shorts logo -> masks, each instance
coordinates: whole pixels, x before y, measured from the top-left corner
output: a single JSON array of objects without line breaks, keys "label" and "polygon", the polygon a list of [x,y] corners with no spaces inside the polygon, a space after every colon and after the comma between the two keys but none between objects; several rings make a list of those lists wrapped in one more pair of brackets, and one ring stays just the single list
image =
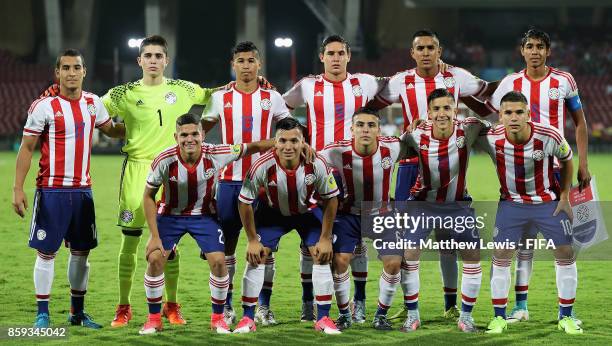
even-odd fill
[{"label": "shorts logo", "polygon": [[493,231],[493,236],[494,238],[498,236],[499,232],[499,228],[497,227],[495,227]]},{"label": "shorts logo", "polygon": [[261,235],[257,234],[257,237],[258,241],[261,241]]},{"label": "shorts logo", "polygon": [[271,109],[272,103],[270,100],[270,99],[265,98],[267,99],[262,99],[260,103],[261,104],[261,108],[266,111]]},{"label": "shorts logo", "polygon": [[172,92],[168,92],[165,96],[165,99],[166,103],[171,104],[175,104],[177,100],[177,98],[176,94]]},{"label": "shorts logo", "polygon": [[239,155],[240,154],[242,149],[242,145],[238,144],[235,144],[231,146],[232,154],[237,155]]},{"label": "shorts logo", "polygon": [[381,167],[386,170],[387,169],[389,169],[392,165],[393,163],[391,158],[390,157],[386,157],[381,160]]},{"label": "shorts logo", "polygon": [[95,116],[96,112],[96,107],[92,104],[88,104],[87,108],[90,115],[91,116]]},{"label": "shorts logo", "polygon": [[122,210],[120,214],[120,218],[122,222],[128,223],[132,221],[134,216],[132,212],[128,210]]},{"label": "shorts logo", "polygon": [[460,149],[464,147],[465,145],[465,137],[463,136],[459,136],[461,137],[457,137],[456,142],[457,147]]},{"label": "shorts logo", "polygon": [[333,233],[332,244],[335,244],[337,240],[337,236],[338,235],[334,234]]},{"label": "shorts logo", "polygon": [[42,241],[43,240],[46,238],[46,231],[42,229],[39,229],[36,234],[38,240]]},{"label": "shorts logo", "polygon": [[550,88],[548,94],[550,99],[555,100],[559,99],[560,93],[558,88]]},{"label": "shorts logo", "polygon": [[313,174],[307,174],[304,180],[306,185],[310,185],[314,183],[315,179],[315,175]]},{"label": "shorts logo", "polygon": [[352,92],[354,95],[354,96],[358,97],[362,96],[363,92],[362,87],[358,85],[354,85],[352,88]]},{"label": "shorts logo", "polygon": [[204,175],[204,179],[208,180],[209,179],[214,176],[215,172],[215,169],[213,168],[209,168],[209,169],[205,171]]},{"label": "shorts logo", "polygon": [[533,160],[537,161],[541,161],[544,157],[544,154],[542,150],[534,150],[532,156]]},{"label": "shorts logo", "polygon": [[448,88],[453,88],[455,85],[455,79],[452,77],[448,77],[444,78],[444,85]]}]

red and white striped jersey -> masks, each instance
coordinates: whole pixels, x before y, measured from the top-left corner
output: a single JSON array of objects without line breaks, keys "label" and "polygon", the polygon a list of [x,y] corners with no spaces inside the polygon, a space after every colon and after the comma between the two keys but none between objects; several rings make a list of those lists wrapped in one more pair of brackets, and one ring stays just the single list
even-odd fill
[{"label": "red and white striped jersey", "polygon": [[313,163],[307,164],[301,162],[296,169],[290,170],[283,168],[274,149],[262,155],[253,165],[245,178],[239,197],[240,202],[251,204],[258,196],[261,186],[265,189],[268,205],[280,211],[282,215],[287,216],[305,213],[313,207],[315,202],[313,196],[315,192],[323,199],[328,199],[337,196],[339,192],[331,170],[318,154]]},{"label": "red and white striped jersey", "polygon": [[[210,121],[220,121],[220,129],[222,144],[249,143],[270,138],[272,122],[291,116],[281,95],[277,91],[258,88],[257,90],[249,94],[238,91],[235,86],[230,90],[221,90],[213,93],[210,104],[206,108],[203,118]],[[254,161],[260,156],[259,152],[252,155],[244,157],[226,166],[221,173],[221,180],[232,181],[242,181]]]},{"label": "red and white striped jersey", "polygon": [[[469,96],[479,96],[486,88],[487,82],[476,77],[466,70],[458,67],[451,67],[444,73],[439,72],[435,77],[423,77],[419,76],[415,68],[398,73],[390,79],[388,84],[377,96],[377,100],[385,104],[401,103],[404,122],[404,130],[416,119],[428,120],[427,107],[427,98],[432,91],[438,88],[446,88],[454,97],[457,103],[460,97]],[[417,158],[405,161],[415,163],[417,163]]]},{"label": "red and white striped jersey", "polygon": [[527,98],[530,110],[530,115],[533,122],[542,124],[556,128],[563,136],[564,132],[567,108],[565,106],[565,100],[578,95],[578,91],[576,83],[573,77],[570,73],[566,72],[550,67],[548,75],[543,79],[539,81],[534,81],[527,75],[526,70],[511,74],[504,77],[490,99],[486,103],[490,110],[494,112],[498,112],[500,107],[500,102],[503,96],[511,91],[518,91],[524,94]]},{"label": "red and white striped jersey", "polygon": [[204,143],[202,147],[200,159],[195,165],[190,166],[183,161],[180,155],[180,150],[178,146],[171,147],[163,151],[153,162],[147,178],[147,185],[152,188],[158,188],[163,185],[162,197],[158,210],[158,214],[165,215],[208,215],[216,213],[214,206],[214,199],[215,185],[218,179],[218,172],[228,164],[242,157],[246,150],[246,144],[224,145],[215,145]]},{"label": "red and white striped jersey", "polygon": [[530,122],[531,130],[531,137],[524,145],[513,144],[507,137],[504,125],[498,125],[480,137],[479,144],[487,150],[497,168],[497,172],[501,187],[501,199],[525,203],[538,203],[556,199],[559,188],[558,184],[553,175],[553,162],[555,157],[561,161],[570,161],[572,157],[572,149],[557,129],[549,126]]},{"label": "red and white striped jersey", "polygon": [[407,143],[416,151],[419,158],[419,179],[411,191],[416,200],[441,202],[448,201],[463,201],[466,193],[466,176],[470,153],[472,145],[476,141],[481,130],[488,130],[491,125],[474,117],[470,117],[462,121],[455,121],[453,134],[447,139],[436,139],[433,133],[433,127],[429,121],[420,125],[406,137]]},{"label": "red and white striped jersey", "polygon": [[101,127],[111,121],[107,111],[97,95],[83,91],[81,97],[77,100],[69,100],[61,96],[44,98],[34,101],[28,111],[28,117],[23,132],[24,136],[41,136],[39,172],[36,179],[38,188],[76,188],[91,187],[91,181],[89,173],[92,138],[94,127]]},{"label": "red and white striped jersey", "polygon": [[351,138],[350,128],[353,114],[360,108],[366,105],[382,88],[386,82],[376,79],[373,75],[359,73],[357,74],[347,74],[347,78],[341,82],[333,82],[328,80],[322,75],[311,77],[306,77],[301,80],[282,96],[288,107],[293,109],[305,103],[307,112],[307,122],[310,144],[316,150],[321,150],[327,144],[332,142]]},{"label": "red and white striped jersey", "polygon": [[341,174],[343,187],[345,194],[341,210],[357,215],[362,214],[362,207],[361,202],[373,202],[368,214],[377,214],[381,209],[385,210],[386,202],[390,202],[389,188],[394,168],[394,163],[406,154],[406,144],[401,142],[398,137],[378,137],[378,149],[370,155],[363,156],[356,152],[353,140],[344,140],[328,144],[319,154],[325,159],[332,169],[336,170]]}]

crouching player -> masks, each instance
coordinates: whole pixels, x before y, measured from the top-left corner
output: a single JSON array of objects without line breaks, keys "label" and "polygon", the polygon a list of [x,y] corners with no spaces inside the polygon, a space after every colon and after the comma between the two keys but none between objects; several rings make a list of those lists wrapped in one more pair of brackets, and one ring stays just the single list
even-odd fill
[{"label": "crouching player", "polygon": [[[494,240],[497,244],[506,245],[504,249],[497,245],[493,255],[491,279],[491,291],[495,317],[489,324],[487,333],[501,333],[507,328],[506,309],[511,279],[510,265],[518,244],[525,232],[535,227],[540,231],[545,238],[554,244],[554,256],[556,260],[556,278],[559,306],[559,316],[558,329],[570,334],[581,334],[583,331],[571,315],[577,287],[577,270],[572,245],[572,212],[568,199],[573,169],[572,164],[572,150],[558,130],[548,126],[531,122],[528,101],[524,95],[516,91],[512,91],[502,96],[500,104],[500,119],[503,125],[499,125],[486,133],[481,143],[489,153],[496,167],[501,187],[501,196],[497,211]],[[553,176],[553,161],[555,157],[559,160],[561,177],[559,187]]]},{"label": "crouching player", "polygon": [[[473,209],[460,202],[466,200],[466,176],[471,148],[478,138],[479,132],[490,127],[489,123],[472,117],[460,122],[456,120],[457,109],[455,101],[451,93],[445,89],[435,89],[428,97],[428,114],[430,121],[420,125],[405,138],[413,150],[417,152],[419,159],[419,179],[411,192],[411,199],[422,202],[410,209],[411,215],[418,215],[450,217],[456,220],[464,220],[469,217],[474,218]],[[461,289],[462,301],[458,327],[462,332],[476,332],[476,327],[471,313],[480,290],[482,275],[478,245],[479,241],[478,231],[473,227],[467,228],[462,225],[456,225],[455,229],[440,229],[448,234],[448,238],[462,243],[473,243],[472,247],[458,250],[463,262]],[[421,249],[416,247],[405,250],[404,256],[406,261],[403,265],[402,284],[405,294],[404,301],[409,312],[401,331],[412,332],[420,327],[420,319],[418,307],[419,279],[419,261]],[[418,244],[427,238],[433,229],[442,225],[425,225],[414,230],[406,230],[405,238]]]},{"label": "crouching player", "polygon": [[[353,115],[351,127],[352,139],[339,141],[328,144],[320,153],[330,166],[341,174],[345,195],[333,225],[334,240],[333,244],[334,256],[333,262],[334,274],[334,289],[340,314],[335,324],[341,330],[350,327],[352,323],[349,307],[350,285],[348,267],[356,247],[362,245],[362,222],[361,215],[376,215],[390,212],[388,205],[390,201],[389,188],[393,172],[394,163],[400,159],[405,158],[408,150],[407,145],[395,137],[380,137],[380,116],[374,111],[363,107]],[[379,280],[379,309],[388,309],[399,281],[401,262],[401,250],[398,254],[380,253],[385,268]],[[388,324],[375,318],[374,327],[380,329],[388,329]],[[362,202],[372,203],[366,208]]]},{"label": "crouching player", "polygon": [[[292,118],[284,118],[276,124],[275,150],[268,152],[253,163],[245,178],[239,197],[239,214],[248,238],[247,255],[248,263],[245,270],[242,287],[243,316],[233,333],[246,333],[255,331],[254,315],[259,293],[263,285],[266,257],[277,247],[282,236],[296,229],[314,260],[312,279],[318,315],[315,330],[328,334],[337,334],[341,333],[329,317],[333,290],[332,274],[329,264],[332,258],[332,224],[336,214],[338,189],[331,171],[321,157],[317,156],[312,163],[304,163],[300,155],[305,145],[300,123]],[[323,200],[323,222],[319,221],[312,212],[315,191]],[[256,216],[251,205],[258,195],[260,187],[264,189],[266,201],[259,203]]]},{"label": "crouching player", "polygon": [[[153,161],[146,185],[143,204],[151,235],[146,248],[146,257],[148,264],[144,279],[146,295],[149,307],[148,317],[139,334],[153,334],[162,329],[161,306],[164,287],[164,267],[168,259],[167,254],[175,248],[183,235],[189,234],[195,239],[208,261],[210,268],[209,284],[212,304],[211,327],[218,333],[231,333],[223,317],[223,309],[229,285],[229,279],[224,256],[224,240],[221,228],[214,217],[213,195],[218,171],[231,162],[256,152],[264,151],[272,147],[273,141],[262,141],[246,144],[224,145],[213,145],[202,143],[204,136],[198,116],[186,114],[177,118],[175,138],[178,145],[165,150]],[[155,200],[155,196],[162,184],[164,188],[162,198],[158,209]]]}]

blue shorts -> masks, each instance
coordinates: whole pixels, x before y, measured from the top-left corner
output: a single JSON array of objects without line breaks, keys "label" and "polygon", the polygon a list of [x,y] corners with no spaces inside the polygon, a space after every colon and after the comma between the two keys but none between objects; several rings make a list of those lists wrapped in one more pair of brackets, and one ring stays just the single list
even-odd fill
[{"label": "blue shorts", "polygon": [[[518,203],[510,201],[500,201],[498,205],[494,234],[494,242],[502,242],[506,241],[518,244],[525,234],[533,229],[537,229],[543,236],[546,240],[552,240],[555,246],[568,245],[572,243],[571,224],[566,213],[562,212],[555,216],[553,214],[559,201],[554,201],[535,204],[530,204]],[[567,228],[567,232],[563,230]]]},{"label": "blue shorts", "polygon": [[398,165],[395,189],[395,201],[405,201],[409,199],[410,193],[411,188],[415,185],[419,172],[419,168],[418,163],[402,163]]},{"label": "blue shorts", "polygon": [[[239,237],[242,225],[238,209],[238,198],[242,185],[242,181],[219,181],[216,193],[216,206],[218,219],[226,239],[234,239]],[[253,204],[253,208],[256,208],[257,198]]]},{"label": "blue shorts", "polygon": [[[528,231],[524,233],[523,238],[524,239],[533,239],[537,238],[537,235],[539,230],[534,226],[532,226]],[[560,172],[556,168],[553,173],[554,178],[559,185],[561,181],[560,174]],[[526,242],[521,242],[524,243]]]},{"label": "blue shorts", "polygon": [[357,215],[341,213],[343,214],[337,214],[333,224],[333,251],[336,253],[353,253],[357,245],[361,244],[362,240],[361,233],[361,216]]},{"label": "blue shorts", "polygon": [[82,189],[38,189],[35,194],[33,205],[33,212],[29,240],[29,246],[38,250],[49,253],[56,252],[64,239],[66,246],[72,249],[81,251],[90,250],[97,246],[97,232],[95,220],[95,212],[93,196],[90,188]]},{"label": "blue shorts", "polygon": [[[422,240],[426,240],[434,229],[437,241],[449,241],[453,240],[462,243],[475,243],[479,245],[480,241],[479,231],[476,227],[476,218],[474,209],[465,203],[452,203],[440,204],[423,202],[419,202],[418,205],[410,209],[412,216],[424,218],[414,229],[406,229],[404,233],[405,240],[412,241],[419,245]],[[453,224],[452,229],[446,229],[442,226],[448,222],[445,220],[452,220]]]},{"label": "blue shorts", "polygon": [[281,237],[286,234],[295,229],[298,233],[303,243],[308,247],[314,246],[319,240],[321,233],[321,223],[318,218],[314,215],[312,211],[300,215],[284,216],[278,210],[271,208],[262,202],[255,213],[255,222],[257,233],[263,246],[271,249],[276,252]]},{"label": "blue shorts", "polygon": [[188,234],[194,238],[203,253],[218,252],[224,252],[224,235],[217,221],[212,217],[207,215],[203,216],[183,216],[157,215],[157,222],[159,233],[164,249],[170,251],[175,249],[183,235]]}]

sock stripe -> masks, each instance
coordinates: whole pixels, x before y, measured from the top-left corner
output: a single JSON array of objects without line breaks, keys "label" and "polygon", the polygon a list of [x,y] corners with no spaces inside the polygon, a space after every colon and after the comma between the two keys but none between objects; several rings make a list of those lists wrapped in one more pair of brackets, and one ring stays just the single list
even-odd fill
[{"label": "sock stripe", "polygon": [[443,287],[443,290],[445,294],[456,294],[457,292],[457,288],[455,288]]},{"label": "sock stripe", "polygon": [[515,285],[515,292],[519,293],[528,293],[528,285]]},{"label": "sock stripe", "polygon": [[301,281],[304,282],[312,282],[312,274],[310,273],[300,273],[301,277]]},{"label": "sock stripe", "polygon": [[35,295],[37,300],[44,301],[46,300],[47,302],[50,298],[50,294],[45,295],[37,294]]},{"label": "sock stripe", "polygon": [[210,281],[209,279],[209,284],[217,288],[222,288],[220,289],[229,288],[229,282],[221,283],[216,282],[211,279]]},{"label": "sock stripe", "polygon": [[495,257],[493,257],[493,261],[492,259],[493,265],[503,267],[509,267],[511,264],[511,260],[509,259],[498,259]]},{"label": "sock stripe", "polygon": [[221,305],[225,304],[226,300],[227,299],[217,299],[211,296],[211,302],[214,304]]},{"label": "sock stripe", "polygon": [[507,298],[493,298],[492,300],[492,304],[496,307],[505,307],[507,304]]},{"label": "sock stripe", "polygon": [[388,310],[390,307],[390,305],[386,305],[380,302],[380,300],[378,300],[378,307],[383,309]]},{"label": "sock stripe", "polygon": [[87,291],[85,290],[79,290],[71,289],[71,296],[76,297],[81,297],[85,296]]},{"label": "sock stripe", "polygon": [[152,303],[153,304],[157,303],[161,303],[162,301],[163,296],[160,296],[158,297],[151,298],[147,297],[147,299],[148,303]]},{"label": "sock stripe", "polygon": [[301,255],[305,257],[310,259],[311,261],[312,259],[312,257],[308,249],[306,248],[302,248],[301,246],[300,251]]},{"label": "sock stripe", "polygon": [[382,279],[391,284],[396,284],[400,282],[401,278],[401,274],[391,275],[390,275],[383,271],[383,272],[381,275]]},{"label": "sock stripe", "polygon": [[357,280],[359,278],[367,278],[368,274],[368,272],[357,272],[353,271],[352,273],[353,277]]},{"label": "sock stripe", "polygon": [[560,266],[569,266],[574,264],[575,263],[575,259],[572,259],[568,260],[555,260],[556,264]]},{"label": "sock stripe", "polygon": [[532,252],[528,254],[522,254],[520,251],[517,255],[517,259],[520,260],[525,260],[523,261],[532,260],[533,258],[533,252]]},{"label": "sock stripe", "polygon": [[333,277],[333,281],[336,283],[341,283],[349,280],[350,278],[349,273],[347,272],[339,274],[334,274]]},{"label": "sock stripe", "polygon": [[39,251],[38,250],[37,254],[41,259],[49,261],[54,259],[56,255],[56,253],[50,254],[46,254]]},{"label": "sock stripe", "polygon": [[404,301],[407,302],[413,302],[419,299],[418,298],[419,293],[418,292],[412,295],[404,295]]},{"label": "sock stripe", "polygon": [[258,297],[252,297],[242,296],[242,302],[246,304],[244,305],[249,305],[257,303],[258,299]]},{"label": "sock stripe", "polygon": [[559,297],[559,304],[562,305],[570,305],[574,304],[575,298],[567,299]]},{"label": "sock stripe", "polygon": [[268,265],[276,264],[275,263],[275,258],[273,257],[268,257],[266,260],[265,264]]},{"label": "sock stripe", "polygon": [[462,301],[467,304],[472,305],[476,302],[477,298],[478,297],[469,297],[462,293]]}]

